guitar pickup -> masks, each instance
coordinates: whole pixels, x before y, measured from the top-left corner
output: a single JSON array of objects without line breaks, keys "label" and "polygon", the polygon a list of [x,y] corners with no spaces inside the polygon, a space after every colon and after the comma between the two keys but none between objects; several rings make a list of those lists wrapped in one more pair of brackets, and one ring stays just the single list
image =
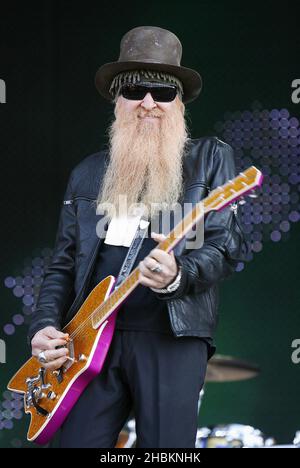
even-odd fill
[{"label": "guitar pickup", "polygon": [[65,348],[66,348],[69,350],[69,354],[67,357],[67,361],[63,364],[61,368],[63,372],[65,372],[72,366],[75,361],[76,363],[74,348],[74,343],[72,339],[69,339],[66,345],[62,346],[57,346],[56,349]]}]

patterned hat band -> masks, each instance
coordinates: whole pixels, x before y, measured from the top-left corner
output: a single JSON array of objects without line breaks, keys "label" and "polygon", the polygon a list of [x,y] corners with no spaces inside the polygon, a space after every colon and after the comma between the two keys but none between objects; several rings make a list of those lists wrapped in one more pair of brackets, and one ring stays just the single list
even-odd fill
[{"label": "patterned hat band", "polygon": [[148,81],[171,84],[176,85],[181,98],[182,98],[183,94],[183,86],[181,81],[173,75],[159,71],[141,70],[135,70],[131,71],[122,72],[116,75],[112,81],[109,92],[113,100],[118,96],[121,86],[125,84],[130,83],[134,84],[136,83]]}]

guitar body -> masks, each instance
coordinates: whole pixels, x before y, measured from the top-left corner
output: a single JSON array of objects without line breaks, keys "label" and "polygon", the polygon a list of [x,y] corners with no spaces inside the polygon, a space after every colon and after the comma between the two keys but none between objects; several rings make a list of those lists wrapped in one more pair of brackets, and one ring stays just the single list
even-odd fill
[{"label": "guitar body", "polygon": [[41,364],[35,357],[31,357],[12,378],[8,385],[8,389],[15,392],[24,394],[24,404],[25,412],[31,414],[31,420],[27,436],[29,441],[34,441],[39,444],[44,444],[48,442],[61,425],[87,385],[101,370],[114,333],[117,309],[96,329],[92,328],[92,323],[88,320],[92,311],[108,298],[116,279],[112,276],[108,276],[94,288],[72,320],[62,329],[71,336],[83,322],[87,321],[88,325],[85,328],[83,333],[77,334],[71,342],[70,356],[73,356],[74,361],[67,361],[65,365],[70,367],[59,372],[43,369]]}]

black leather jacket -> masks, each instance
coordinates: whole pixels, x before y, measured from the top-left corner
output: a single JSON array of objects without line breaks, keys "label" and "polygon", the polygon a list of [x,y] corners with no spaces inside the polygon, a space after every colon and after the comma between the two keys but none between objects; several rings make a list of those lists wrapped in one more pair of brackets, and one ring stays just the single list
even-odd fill
[{"label": "black leather jacket", "polygon": [[[103,240],[96,234],[96,224],[102,216],[96,215],[95,202],[107,163],[108,152],[104,150],[87,157],[75,167],[71,174],[62,207],[52,262],[46,272],[29,330],[28,338],[29,342],[36,332],[49,325],[60,328],[66,324],[76,313],[86,297],[86,292],[100,245]],[[156,293],[159,298],[167,303],[172,331],[176,337],[185,336],[213,337],[217,322],[218,298],[218,283],[234,271],[238,261],[243,259],[242,248],[244,241],[237,215],[229,206],[221,211],[208,213],[205,220],[204,243],[200,249],[185,249],[186,238],[179,242],[174,249],[175,258],[182,269],[182,277],[179,289],[169,294]],[[182,201],[195,203],[204,198],[210,190],[225,183],[236,175],[232,148],[214,136],[189,140],[187,154],[184,160],[184,192]]]}]

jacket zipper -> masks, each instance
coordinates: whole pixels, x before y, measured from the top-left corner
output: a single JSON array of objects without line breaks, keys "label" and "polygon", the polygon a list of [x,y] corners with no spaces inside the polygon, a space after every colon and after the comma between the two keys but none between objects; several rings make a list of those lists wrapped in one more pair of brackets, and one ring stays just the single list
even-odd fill
[{"label": "jacket zipper", "polygon": [[79,200],[94,201],[94,199],[89,197],[81,196],[77,196],[72,199],[68,200],[64,200],[63,203],[65,205],[70,205],[74,203],[74,201]]}]

